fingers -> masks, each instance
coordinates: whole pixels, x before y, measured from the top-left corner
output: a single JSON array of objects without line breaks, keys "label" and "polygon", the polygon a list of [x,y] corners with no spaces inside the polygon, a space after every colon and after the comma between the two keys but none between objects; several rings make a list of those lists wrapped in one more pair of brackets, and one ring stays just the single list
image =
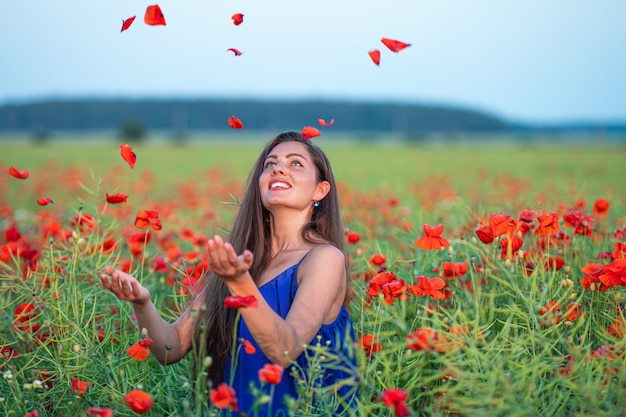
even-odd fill
[{"label": "fingers", "polygon": [[224,277],[235,277],[247,271],[252,264],[253,257],[251,252],[247,250],[241,255],[238,256],[233,247],[229,242],[225,242],[217,235],[207,241],[208,260],[211,268],[217,275]]},{"label": "fingers", "polygon": [[118,299],[126,301],[132,301],[140,295],[140,284],[132,276],[121,271],[117,270],[110,266],[106,266],[105,273],[101,273],[101,280],[104,288],[112,292]]}]

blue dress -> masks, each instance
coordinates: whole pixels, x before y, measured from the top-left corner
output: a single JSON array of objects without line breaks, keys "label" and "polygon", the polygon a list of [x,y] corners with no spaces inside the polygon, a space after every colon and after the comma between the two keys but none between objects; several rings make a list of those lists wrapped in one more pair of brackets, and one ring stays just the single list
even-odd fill
[{"label": "blue dress", "polygon": [[[252,416],[285,417],[289,415],[285,398],[292,403],[291,407],[300,410],[319,411],[321,415],[338,415],[351,413],[356,409],[357,387],[358,381],[354,348],[354,331],[352,322],[345,307],[342,307],[335,321],[329,324],[323,324],[311,342],[309,347],[299,356],[294,364],[284,370],[281,383],[276,385],[261,384],[258,377],[258,371],[271,362],[264,354],[254,340],[244,320],[239,320],[238,324],[236,354],[236,369],[231,376],[231,360],[227,361],[224,381],[233,387],[237,395],[239,412]],[[261,294],[276,313],[285,319],[289,311],[298,288],[296,275],[301,261],[288,268],[270,281],[259,287]],[[242,345],[243,340],[249,341],[257,349],[254,354],[246,353]],[[310,372],[309,361],[321,364],[320,372]],[[269,401],[261,405],[254,399],[263,396]],[[251,393],[251,383],[256,391],[261,388],[261,392]],[[239,413],[233,412],[232,416],[239,416]],[[253,409],[256,401],[258,407]],[[300,397],[299,402],[294,403]]]}]

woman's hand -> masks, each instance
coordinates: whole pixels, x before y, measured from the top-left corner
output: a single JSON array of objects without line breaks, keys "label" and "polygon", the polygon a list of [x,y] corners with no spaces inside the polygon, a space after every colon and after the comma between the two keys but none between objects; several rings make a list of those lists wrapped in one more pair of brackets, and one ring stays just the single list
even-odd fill
[{"label": "woman's hand", "polygon": [[114,294],[119,299],[123,301],[128,301],[140,305],[144,305],[150,302],[150,295],[148,290],[140,284],[138,280],[129,274],[119,270],[114,269],[112,266],[106,266],[104,273],[101,274],[101,279],[103,286]]},{"label": "woman's hand", "polygon": [[243,254],[237,255],[230,243],[223,241],[217,234],[213,239],[209,239],[207,245],[209,268],[218,276],[225,281],[234,281],[247,273],[252,264],[253,258],[253,253],[246,249]]}]

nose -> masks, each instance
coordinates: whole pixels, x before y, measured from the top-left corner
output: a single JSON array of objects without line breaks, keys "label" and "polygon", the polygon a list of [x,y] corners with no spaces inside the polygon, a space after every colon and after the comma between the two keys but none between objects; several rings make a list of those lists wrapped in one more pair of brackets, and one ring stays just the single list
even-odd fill
[{"label": "nose", "polygon": [[278,161],[276,161],[273,167],[273,172],[276,173],[284,173],[284,166],[282,162]]}]

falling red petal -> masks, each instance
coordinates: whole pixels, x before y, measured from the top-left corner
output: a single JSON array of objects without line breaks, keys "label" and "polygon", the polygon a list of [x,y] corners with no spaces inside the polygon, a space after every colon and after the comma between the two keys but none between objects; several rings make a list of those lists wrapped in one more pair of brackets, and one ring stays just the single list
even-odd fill
[{"label": "falling red petal", "polygon": [[244,53],[235,48],[228,48],[227,51],[231,51],[233,52],[235,56],[239,56],[243,54]]},{"label": "falling red petal", "polygon": [[402,42],[400,41],[387,38],[382,38],[381,41],[383,44],[387,46],[390,50],[394,52],[398,52],[410,46],[411,46],[411,44]]},{"label": "falling red petal", "polygon": [[129,18],[124,20],[123,21],[121,32],[122,32],[128,29],[134,21],[136,17],[137,16],[133,16]]},{"label": "falling red petal", "polygon": [[378,66],[379,66],[380,62],[380,51],[377,49],[373,50],[368,52],[368,53],[373,62]]},{"label": "falling red petal", "polygon": [[334,119],[332,119],[328,122],[324,121],[326,120],[322,118],[319,118],[318,121],[319,125],[325,127],[329,127],[333,126],[334,122]]},{"label": "falling red petal", "polygon": [[307,126],[302,129],[301,134],[300,134],[303,139],[310,139],[321,135],[320,131],[318,129],[311,126]]},{"label": "falling red petal", "polygon": [[120,154],[123,159],[128,163],[131,169],[134,168],[136,161],[136,155],[131,146],[124,144],[120,144]]},{"label": "falling red petal", "polygon": [[18,179],[27,179],[29,176],[29,171],[26,170],[20,171],[11,165],[7,170],[7,173],[14,177]]},{"label": "falling red petal", "polygon": [[233,14],[232,17],[234,25],[240,25],[243,21],[243,17],[244,15],[240,13],[235,13],[237,14]]},{"label": "falling red petal", "polygon": [[40,197],[42,198],[38,198],[37,201],[38,205],[43,206],[50,204],[52,204],[55,202],[51,199],[46,197]]},{"label": "falling red petal", "polygon": [[236,129],[241,129],[244,127],[242,121],[236,117],[234,116],[232,116],[228,118],[228,124],[231,128]]},{"label": "falling red petal", "polygon": [[156,5],[151,5],[147,7],[144,17],[144,22],[149,25],[167,25],[163,14],[159,6],[155,4]]}]

